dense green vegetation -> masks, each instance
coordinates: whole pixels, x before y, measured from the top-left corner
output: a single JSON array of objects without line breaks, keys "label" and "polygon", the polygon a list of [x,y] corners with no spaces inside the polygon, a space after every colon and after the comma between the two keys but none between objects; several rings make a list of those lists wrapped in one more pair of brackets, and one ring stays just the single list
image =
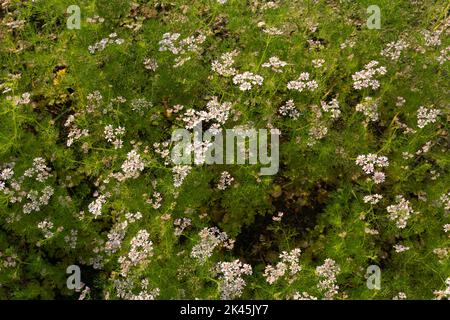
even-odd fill
[{"label": "dense green vegetation", "polygon": [[[450,217],[449,94],[450,21],[448,1],[228,0],[168,1],[68,0],[3,0],[0,5],[0,299],[79,299],[135,299],[305,299],[429,299],[450,297]],[[215,128],[279,129],[279,171],[274,175],[260,175],[261,164],[194,164],[180,167],[171,162],[172,132],[200,120]],[[73,264],[80,267],[83,287],[75,291],[68,288],[66,269]],[[366,269],[371,265],[380,266],[381,289],[368,289]],[[371,4],[380,7],[381,28],[371,30],[367,25]],[[76,22],[76,11],[66,12],[70,4],[80,7],[80,28],[67,28],[67,21]]]}]

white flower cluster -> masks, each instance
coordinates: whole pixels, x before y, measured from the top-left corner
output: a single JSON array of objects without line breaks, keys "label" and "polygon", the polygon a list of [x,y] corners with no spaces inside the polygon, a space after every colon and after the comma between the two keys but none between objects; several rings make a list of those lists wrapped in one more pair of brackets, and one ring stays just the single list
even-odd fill
[{"label": "white flower cluster", "polygon": [[400,253],[406,251],[407,251],[411,248],[410,247],[404,246],[400,244],[397,244],[392,247],[394,248],[396,253]]},{"label": "white flower cluster", "polygon": [[191,60],[191,57],[189,56],[180,56],[175,59],[175,65],[174,63],[173,68],[177,68],[183,66],[187,61]]},{"label": "white flower cluster", "polygon": [[298,110],[297,110],[293,100],[291,99],[290,99],[283,105],[278,109],[278,113],[283,116],[287,116],[295,120],[298,119],[298,118],[300,114]]},{"label": "white flower cluster", "polygon": [[272,218],[272,220],[276,222],[280,222],[281,221],[283,216],[284,216],[284,212],[280,212],[282,211],[278,212],[276,216],[274,215]]},{"label": "white flower cluster", "polygon": [[371,235],[378,235],[379,233],[379,231],[375,229],[371,229],[367,227],[365,229],[365,233]]},{"label": "white flower cluster", "polygon": [[418,151],[417,150],[415,154],[418,155],[424,154],[430,151],[430,150],[433,145],[433,141],[430,141],[426,142]]},{"label": "white flower cluster", "polygon": [[[69,116],[64,125],[66,127],[70,130],[69,131],[67,142],[67,146],[70,147],[73,143],[81,138],[89,135],[89,130],[85,129],[81,129],[77,126],[76,121],[77,120],[87,113],[91,113],[97,110],[100,110],[103,101],[103,97],[99,91],[95,91],[87,95],[87,104],[84,110],[81,111]],[[104,109],[103,112],[106,113],[108,109]]]},{"label": "white flower cluster", "polygon": [[30,190],[28,193],[27,197],[30,201],[23,206],[23,211],[26,215],[34,211],[40,211],[41,207],[48,204],[50,199],[54,193],[54,189],[50,186],[46,186],[41,192],[41,194],[39,197],[39,192],[35,190]]},{"label": "white flower cluster", "polygon": [[82,258],[80,258],[80,263],[90,265],[95,269],[98,270],[102,269],[104,266],[104,255],[102,255],[102,251],[103,247],[102,248],[103,240],[101,239],[96,239],[98,240],[94,240],[94,244],[96,244],[96,245],[92,250],[93,256],[92,256],[86,261]]},{"label": "white flower cluster", "polygon": [[283,35],[283,31],[281,29],[274,27],[270,27],[266,28],[263,28],[263,32],[267,34],[272,36],[279,35]]},{"label": "white flower cluster", "polygon": [[[17,74],[8,74],[6,79],[4,79],[8,81],[1,83],[0,84],[0,90],[2,94],[4,94],[12,91],[12,87],[11,89],[12,83],[21,78],[22,74],[20,73]],[[6,99],[15,101],[16,99],[18,100],[22,99],[20,97],[15,97],[7,96]],[[25,93],[21,95],[23,100]]]},{"label": "white flower cluster", "polygon": [[383,75],[387,72],[386,68],[382,66],[376,68],[380,62],[374,60],[365,65],[363,70],[359,71],[352,75],[353,82],[353,86],[356,90],[360,90],[364,88],[371,88],[374,90],[378,89],[381,86],[378,80],[372,79],[377,75]]},{"label": "white flower cluster", "polygon": [[[77,299],[80,300],[84,300],[86,297],[91,291],[90,287],[87,286],[86,285],[80,294],[79,298]],[[82,283],[82,287],[86,284]],[[78,292],[77,289],[76,291]]]},{"label": "white flower cluster", "polygon": [[98,23],[102,23],[106,20],[104,18],[97,15],[92,16],[94,17],[89,17],[86,19],[87,23],[91,23],[94,24]]},{"label": "white flower cluster", "polygon": [[132,238],[130,242],[131,246],[130,250],[126,256],[119,257],[118,261],[121,266],[121,275],[126,276],[132,266],[136,266],[140,264],[153,255],[153,243],[150,239],[150,234],[145,230],[140,230],[135,237]]},{"label": "white flower cluster", "polygon": [[170,163],[170,151],[169,147],[170,143],[170,139],[169,141],[159,142],[155,142],[153,145],[153,146],[155,153],[159,154],[162,159],[164,160],[164,164],[167,165],[171,164]]},{"label": "white flower cluster", "polygon": [[67,141],[66,143],[67,147],[69,147],[77,140],[84,136],[89,136],[89,131],[86,129],[80,129],[75,123],[76,117],[80,115],[80,113],[78,113],[74,115],[70,115],[64,125],[64,126],[69,128],[69,132]]},{"label": "white flower cluster", "polygon": [[11,100],[14,105],[22,105],[29,104],[31,101],[31,97],[30,93],[26,92],[19,96],[13,96],[15,97],[8,96],[7,95],[6,100]]},{"label": "white flower cluster", "polygon": [[86,112],[91,113],[99,109],[103,101],[103,97],[99,91],[95,91],[87,95],[87,97],[88,103],[86,107]]},{"label": "white flower cluster", "polygon": [[311,39],[307,39],[307,42],[309,46],[309,51],[318,51],[323,49],[324,47],[324,45],[321,40]]},{"label": "white flower cluster", "polygon": [[445,282],[447,286],[444,290],[440,290],[434,291],[434,295],[436,296],[436,300],[442,300],[443,298],[446,299],[450,300],[450,277],[448,278],[447,278]]},{"label": "white flower cluster", "polygon": [[298,247],[289,252],[283,251],[278,257],[282,260],[276,264],[275,267],[271,265],[267,265],[264,272],[264,276],[269,284],[272,284],[282,277],[289,271],[289,275],[288,282],[292,283],[296,278],[297,273],[301,271],[302,268],[299,262],[301,251]]},{"label": "white flower cluster", "polygon": [[119,149],[123,147],[123,142],[120,137],[124,135],[125,133],[125,128],[120,126],[116,128],[115,129],[112,125],[108,125],[104,127],[104,132],[105,138],[106,140],[114,145],[115,149]]},{"label": "white flower cluster", "polygon": [[217,247],[223,247],[230,250],[234,247],[234,240],[228,238],[228,236],[225,232],[221,232],[217,227],[203,228],[199,233],[200,238],[200,242],[193,247],[191,253],[191,257],[199,260],[200,262],[204,262],[209,257],[213,254],[213,250]]},{"label": "white flower cluster", "polygon": [[375,122],[379,120],[378,105],[375,100],[371,97],[365,97],[364,102],[360,103],[356,105],[356,111],[361,112],[363,113],[366,118],[366,122],[371,122],[369,121]]},{"label": "white flower cluster", "polygon": [[354,39],[350,38],[346,39],[341,45],[340,43],[340,49],[343,50],[347,48],[353,48],[355,46],[356,42]]},{"label": "white flower cluster", "polygon": [[125,297],[126,300],[137,300],[144,301],[151,300],[155,300],[156,298],[160,293],[160,292],[159,288],[155,288],[149,292],[147,291],[140,291],[139,294],[136,295],[132,293]]},{"label": "white flower cluster", "polygon": [[98,197],[88,205],[88,211],[94,215],[94,218],[97,218],[102,215],[101,214],[102,208],[108,198],[109,198],[110,194],[108,193],[107,193],[103,195],[97,195],[97,193],[96,193],[93,195]]},{"label": "white flower cluster", "polygon": [[12,178],[14,174],[14,172],[12,168],[6,167],[0,173],[0,189],[1,191],[5,190],[6,182],[8,180]]},{"label": "white flower cluster", "polygon": [[400,292],[395,296],[394,296],[392,300],[406,300],[407,298],[406,294],[404,292]]},{"label": "white flower cluster", "polygon": [[123,240],[126,234],[126,230],[128,226],[128,222],[127,221],[123,221],[123,222],[116,223],[112,228],[107,235],[107,240],[104,248],[105,252],[109,253],[109,254],[117,252],[118,249],[120,249]]},{"label": "white flower cluster", "polygon": [[447,46],[447,47],[443,49],[440,51],[440,55],[437,59],[441,65],[448,61],[450,61],[450,46]]},{"label": "white flower cluster", "polygon": [[22,19],[23,20],[19,20],[12,16],[13,15],[8,15],[7,18],[2,18],[5,19],[1,22],[7,27],[8,27],[8,32],[11,32],[16,29],[18,30],[22,29],[25,25],[27,21]]},{"label": "white flower cluster", "polygon": [[208,117],[208,116],[207,112],[203,111],[198,111],[194,109],[190,108],[185,111],[185,112],[182,119],[185,123],[185,128],[188,129],[192,129],[202,122],[203,121],[205,121]]},{"label": "white flower cluster", "polygon": [[447,259],[447,258],[450,254],[450,248],[445,248],[445,247],[443,248],[437,248],[433,249],[433,253],[438,256],[438,259],[442,261],[443,260]]},{"label": "white flower cluster", "polygon": [[143,279],[140,284],[140,290],[138,294],[134,294],[134,283],[132,279],[127,278],[125,279],[116,279],[114,282],[114,288],[116,291],[118,297],[125,300],[155,300],[160,293],[160,289],[158,288],[151,290],[148,289],[149,282],[148,279]]},{"label": "white flower cluster", "polygon": [[110,176],[114,177],[119,181],[123,181],[130,178],[136,179],[144,169],[144,162],[141,157],[136,150],[131,150],[127,155],[127,160],[124,161],[121,167],[122,172],[116,173],[111,173]]},{"label": "white flower cluster", "polygon": [[297,292],[295,292],[292,297],[293,300],[317,300],[317,297],[313,296],[306,292],[301,292],[303,293]]},{"label": "white flower cluster", "polygon": [[162,39],[159,43],[160,49],[159,47],[159,51],[169,51],[173,53],[174,54],[178,54],[184,51],[184,50],[181,46],[177,45],[176,44],[176,43],[181,35],[178,33],[164,33]]},{"label": "white flower cluster", "polygon": [[0,250],[0,270],[2,270],[2,268],[13,268],[17,265],[18,259],[18,255],[15,253],[13,253],[8,256],[7,256],[3,253]]},{"label": "white flower cluster", "polygon": [[146,201],[146,203],[151,205],[155,210],[160,208],[163,199],[160,193],[155,191],[156,192],[153,192],[152,198],[148,198]]},{"label": "white flower cluster", "polygon": [[153,106],[153,104],[145,99],[143,98],[139,98],[141,99],[135,99],[131,101],[131,109],[136,112],[140,115],[144,115],[144,111],[148,110],[149,108]]},{"label": "white flower cluster", "polygon": [[[23,191],[21,184],[25,178],[32,178],[39,182],[45,182],[48,178],[52,176],[50,168],[46,166],[46,161],[42,158],[39,157],[34,159],[32,167],[26,170],[22,176],[17,180],[13,178],[14,174],[13,168],[15,163],[10,164],[0,171],[0,189],[8,198],[10,203],[21,203],[24,199],[28,199],[29,201],[23,205],[23,213],[28,214],[34,211],[40,211],[41,207],[48,204],[50,199],[54,193],[54,189],[50,186],[45,186],[40,192],[31,188],[27,193],[24,189]],[[21,216],[14,217],[12,216],[7,219],[10,223],[14,220],[18,221]]]},{"label": "white flower cluster", "polygon": [[364,196],[363,200],[365,204],[366,203],[369,203],[373,205],[377,204],[383,197],[382,195],[378,194],[374,194],[372,195]]},{"label": "white flower cluster", "polygon": [[446,193],[446,194],[444,193],[440,198],[440,200],[442,204],[443,205],[445,210],[450,210],[450,192]]},{"label": "white flower cluster", "polygon": [[178,67],[183,65],[186,61],[190,60],[190,57],[185,55],[190,52],[199,53],[201,48],[200,45],[207,39],[201,32],[196,36],[192,35],[179,41],[181,35],[178,33],[164,33],[161,41],[159,41],[159,51],[169,51],[175,55],[180,55],[176,58],[174,67]]},{"label": "white flower cluster", "polygon": [[408,43],[403,40],[397,40],[399,41],[394,41],[387,44],[386,48],[383,49],[380,54],[383,56],[387,57],[394,61],[396,61],[400,58],[401,52],[409,47]]},{"label": "white flower cluster", "polygon": [[402,152],[402,155],[403,159],[408,160],[414,158],[414,154],[412,154],[408,152]]},{"label": "white flower cluster", "polygon": [[108,45],[112,44],[116,44],[120,45],[124,43],[124,39],[118,38],[116,33],[111,33],[108,38],[104,38],[102,39],[98,42],[93,45],[89,46],[88,49],[91,54],[93,54],[97,51],[103,51],[106,47]]},{"label": "white flower cluster", "polygon": [[273,71],[277,73],[281,73],[284,71],[281,69],[287,65],[287,62],[281,60],[276,56],[274,56],[268,59],[270,60],[262,65],[263,68],[271,68],[272,70]]},{"label": "white flower cluster", "polygon": [[220,58],[218,60],[214,60],[212,63],[212,70],[222,76],[227,77],[234,76],[237,72],[237,70],[233,67],[234,63],[234,58],[240,53],[236,50],[232,50],[234,51],[223,53]]},{"label": "white flower cluster", "polygon": [[314,80],[309,80],[311,75],[307,72],[302,72],[297,80],[292,81],[288,82],[287,87],[290,90],[296,90],[300,92],[305,91],[303,90],[307,89],[312,92],[313,91],[315,91],[318,87],[318,83]]},{"label": "white flower cluster", "polygon": [[188,165],[177,165],[172,168],[173,177],[174,181],[174,187],[178,188],[179,187],[181,186],[184,180],[192,169],[192,167]]},{"label": "white flower cluster", "polygon": [[126,222],[127,221],[130,223],[136,222],[142,218],[142,213],[138,211],[138,212],[135,213],[129,212],[128,211],[125,215]]},{"label": "white flower cluster", "polygon": [[205,120],[209,120],[209,121],[213,120],[219,124],[223,125],[228,119],[229,115],[232,105],[230,102],[225,102],[221,103],[219,102],[217,97],[214,96],[207,104],[207,116]]},{"label": "white flower cluster", "polygon": [[174,224],[175,228],[174,233],[176,237],[180,236],[187,227],[191,226],[192,222],[192,220],[188,218],[178,218],[174,220]]},{"label": "white flower cluster", "polygon": [[149,58],[145,58],[143,64],[144,64],[144,68],[151,71],[155,72],[157,70],[158,66],[158,64],[155,58],[151,57]]},{"label": "white flower cluster", "polygon": [[400,96],[398,96],[396,102],[396,106],[399,107],[403,106],[406,102],[405,98]]},{"label": "white flower cluster", "polygon": [[218,125],[222,125],[228,120],[232,104],[227,102],[220,103],[215,95],[207,104],[207,110],[198,111],[193,109],[188,109],[183,115],[183,120],[185,123],[185,129],[192,129],[199,124],[203,122],[212,121],[217,123],[216,128]]},{"label": "white flower cluster", "polygon": [[[308,28],[309,32],[314,33],[316,32],[319,26],[319,23],[313,22],[311,21],[307,23]],[[318,2],[316,1],[315,1],[316,3]]]},{"label": "white flower cluster", "polygon": [[315,145],[317,141],[322,139],[326,136],[328,132],[328,128],[326,126],[319,124],[312,126],[309,131],[309,137],[307,145],[310,147],[314,146]]},{"label": "white flower cluster", "polygon": [[219,190],[224,190],[229,186],[230,186],[234,179],[227,171],[223,171],[221,174],[221,176],[217,187],[218,187]]},{"label": "white flower cluster", "polygon": [[32,178],[36,175],[36,181],[43,182],[47,180],[48,178],[52,176],[50,173],[51,169],[50,168],[46,166],[46,163],[44,159],[40,157],[33,159],[33,163],[32,167],[28,169],[24,172],[24,176]]},{"label": "white flower cluster", "polygon": [[265,79],[261,76],[247,71],[241,74],[236,74],[233,78],[233,82],[235,85],[239,85],[239,89],[242,91],[246,91],[251,90],[253,86],[258,85],[258,86],[262,86],[264,80]]},{"label": "white flower cluster", "polygon": [[193,151],[194,155],[194,164],[197,165],[201,165],[205,163],[208,149],[212,146],[212,143],[208,140],[204,141],[200,141],[196,138],[191,146],[192,149],[189,148],[190,152]]},{"label": "white flower cluster", "polygon": [[268,2],[261,3],[261,7],[260,8],[262,11],[270,9],[274,9],[279,7],[280,3],[277,2],[279,1],[266,1]]},{"label": "white flower cluster", "polygon": [[330,112],[333,119],[337,119],[339,118],[341,113],[340,109],[339,104],[336,98],[333,98],[332,101],[328,102],[321,101],[321,106],[323,111],[326,112]]},{"label": "white flower cluster", "polygon": [[389,165],[388,158],[384,156],[378,156],[372,153],[365,155],[358,155],[356,160],[356,164],[360,166],[366,174],[372,174],[373,181],[377,184],[384,182],[385,178],[385,174],[378,169],[390,166]]},{"label": "white flower cluster", "polygon": [[[179,104],[177,104],[170,108],[167,108],[166,111],[167,116],[170,117],[173,113],[177,114],[178,113],[184,109],[184,106]],[[177,120],[179,120],[182,118],[178,117],[177,116]]]},{"label": "white flower cluster", "polygon": [[55,233],[51,230],[54,228],[54,223],[49,220],[44,220],[40,222],[39,222],[37,226],[43,232],[45,239],[51,238],[54,234]]},{"label": "white flower cluster", "polygon": [[69,234],[65,236],[64,237],[64,241],[68,244],[71,249],[75,249],[77,244],[78,236],[78,231],[75,229],[71,229]]},{"label": "white flower cluster", "polygon": [[220,284],[221,299],[228,300],[236,298],[240,296],[246,284],[245,280],[241,277],[244,275],[252,275],[252,269],[249,264],[245,264],[239,261],[240,260],[236,260],[232,262],[220,262],[216,265],[213,271],[217,274],[222,276],[219,277]]},{"label": "white flower cluster", "polygon": [[447,20],[446,24],[440,25],[442,26],[437,29],[432,31],[427,30],[423,30],[421,33],[424,39],[426,47],[427,46],[432,47],[436,47],[440,45],[441,45],[441,41],[440,37],[444,30],[448,27],[449,23],[450,20]]},{"label": "white flower cluster", "polygon": [[416,130],[413,129],[407,126],[407,125],[403,123],[396,117],[394,120],[395,124],[400,128],[402,129],[405,134],[411,134],[416,133]]},{"label": "white flower cluster", "polygon": [[275,27],[267,27],[266,23],[263,21],[261,21],[257,23],[257,26],[262,29],[262,32],[272,36],[279,35],[283,35],[283,31]]},{"label": "white flower cluster", "polygon": [[320,68],[324,65],[325,61],[324,59],[316,59],[312,60],[313,67],[316,68]]},{"label": "white flower cluster", "polygon": [[443,260],[447,259],[447,258],[450,254],[450,248],[442,247],[444,248],[437,248],[433,249],[433,253],[437,255],[439,260]]},{"label": "white flower cluster", "polygon": [[425,45],[428,46],[434,46],[436,47],[440,45],[441,43],[440,36],[442,31],[438,30],[431,32],[427,30],[425,30],[421,32],[425,41]]},{"label": "white flower cluster", "polygon": [[130,223],[132,223],[142,219],[142,214],[139,212],[134,213],[128,212],[125,215],[125,220],[120,222],[115,223],[107,235],[107,240],[104,247],[104,251],[108,254],[116,253],[118,249],[120,249],[124,238],[126,234],[126,231]]},{"label": "white flower cluster", "polygon": [[401,196],[396,196],[396,200],[397,204],[388,206],[386,209],[389,214],[389,219],[393,221],[395,221],[396,225],[399,229],[403,229],[406,227],[408,220],[410,217],[414,212],[414,211],[411,206],[409,201],[403,198],[405,197]]},{"label": "white flower cluster", "polygon": [[417,114],[418,123],[417,124],[419,128],[423,128],[427,125],[431,123],[435,123],[437,119],[441,112],[439,109],[435,109],[427,108],[420,106],[418,111]]},{"label": "white flower cluster", "polygon": [[327,258],[324,262],[324,264],[320,266],[316,267],[316,275],[322,279],[320,281],[317,286],[323,293],[326,300],[332,300],[334,296],[338,293],[339,287],[336,283],[337,282],[336,275],[340,273],[340,268],[334,260]]}]

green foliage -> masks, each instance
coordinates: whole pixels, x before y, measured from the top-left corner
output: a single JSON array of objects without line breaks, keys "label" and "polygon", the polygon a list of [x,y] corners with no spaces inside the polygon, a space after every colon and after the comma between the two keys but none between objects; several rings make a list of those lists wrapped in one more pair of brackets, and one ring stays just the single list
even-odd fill
[{"label": "green foliage", "polygon": [[[333,299],[391,299],[403,291],[410,299],[429,299],[439,296],[435,291],[444,290],[450,274],[449,194],[450,190],[448,54],[449,8],[448,1],[380,1],[382,29],[368,29],[366,25],[368,1],[276,1],[273,9],[262,1],[153,1],[90,0],[78,1],[81,11],[81,29],[66,29],[67,7],[73,3],[64,0],[10,1],[0,9],[0,64],[0,172],[0,299],[77,299],[80,293],[66,288],[67,266],[80,265],[84,298],[101,299],[157,298],[162,299],[220,299],[228,289],[217,268],[221,262],[239,261],[252,266],[252,274],[242,276],[247,286],[232,298],[255,299],[289,299],[302,292],[323,299],[328,294],[321,284],[320,268],[329,258],[339,266],[335,282],[338,288]],[[174,166],[170,163],[171,133],[185,125],[186,110],[204,111],[215,96],[219,103],[231,102],[231,113],[222,127],[278,128],[281,132],[279,170],[274,176],[260,176],[261,165],[194,164],[180,186],[174,185]],[[230,78],[213,71],[211,65],[225,53],[237,50],[233,66],[239,74],[248,71],[264,77],[262,85],[243,92]],[[269,284],[266,267],[285,263],[280,254],[300,248],[301,271],[286,274]],[[376,77],[381,87],[356,89],[352,77],[374,59],[388,71]],[[387,156],[390,164],[382,169],[387,178],[379,184],[356,163],[359,155]],[[180,33],[178,40],[205,35],[195,49],[187,48],[178,55],[160,48],[165,33]],[[202,232],[214,227],[227,235],[213,247],[206,260],[198,259],[194,253],[207,237]],[[413,209],[405,227],[398,227],[386,208],[397,204],[401,195]],[[290,91],[286,84],[305,72],[318,84],[316,90]],[[381,290],[370,290],[366,284],[366,268],[372,264],[381,267]],[[437,118],[423,127],[417,125],[420,106],[441,111]],[[356,108],[370,97],[377,106],[378,120],[372,121]],[[408,45],[395,60],[381,53],[389,44],[403,39]],[[150,235],[141,242],[149,247],[142,258],[132,257],[137,235],[144,230]],[[123,144],[119,148],[105,138],[107,126],[126,129],[119,137]],[[279,73],[262,65],[275,56],[288,63]],[[41,157],[48,177],[40,179],[29,171]],[[291,99],[299,117],[283,116],[279,110]],[[142,166],[124,177],[134,149]],[[321,104],[338,101],[340,114],[336,119]],[[234,179],[226,188],[218,188],[224,171]],[[374,205],[363,197],[376,194],[384,196]],[[439,43],[427,43],[427,34],[437,36]],[[396,244],[410,249],[396,253]],[[270,33],[271,26],[282,31],[279,35]],[[104,39],[108,44],[89,50]],[[93,206],[103,198],[97,214]],[[27,204],[39,206],[27,213]],[[158,66],[147,67],[153,58]],[[12,177],[6,177],[8,168],[13,170]],[[233,248],[225,241],[235,240]]]}]

